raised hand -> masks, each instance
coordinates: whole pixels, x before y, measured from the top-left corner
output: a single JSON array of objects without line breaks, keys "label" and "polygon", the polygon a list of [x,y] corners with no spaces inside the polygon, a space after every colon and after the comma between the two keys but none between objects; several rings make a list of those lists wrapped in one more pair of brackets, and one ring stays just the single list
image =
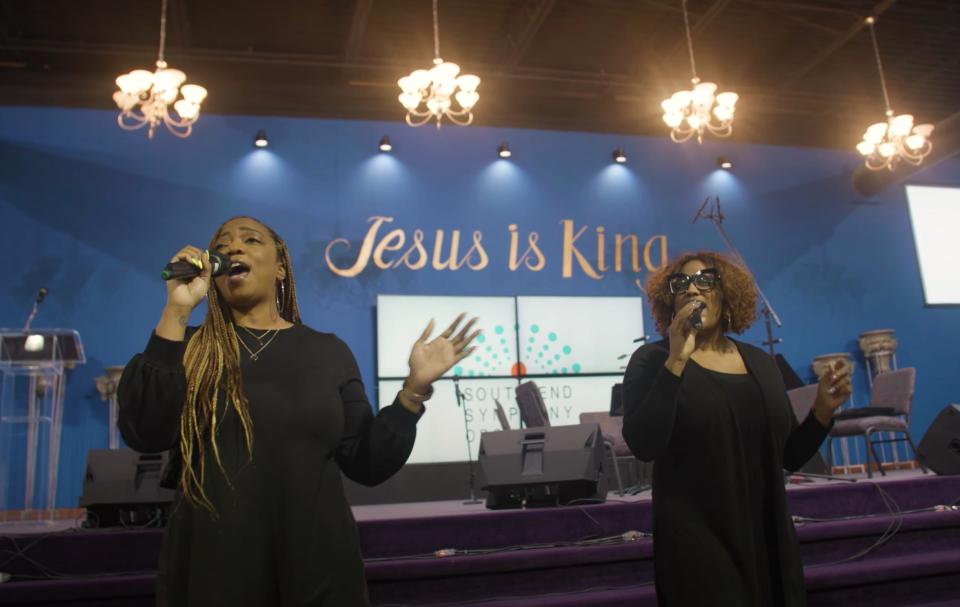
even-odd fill
[{"label": "raised hand", "polygon": [[434,329],[434,323],[432,319],[413,346],[409,358],[410,373],[405,383],[406,387],[416,394],[428,394],[431,385],[455,364],[470,355],[475,350],[470,345],[476,336],[480,334],[480,330],[469,332],[478,319],[474,318],[467,322],[458,333],[458,328],[467,313],[462,313],[434,340],[428,341]]},{"label": "raised hand", "polygon": [[820,379],[816,398],[813,409],[818,419],[824,426],[828,426],[835,412],[852,394],[852,384],[851,379],[852,367],[844,361],[838,359]]}]

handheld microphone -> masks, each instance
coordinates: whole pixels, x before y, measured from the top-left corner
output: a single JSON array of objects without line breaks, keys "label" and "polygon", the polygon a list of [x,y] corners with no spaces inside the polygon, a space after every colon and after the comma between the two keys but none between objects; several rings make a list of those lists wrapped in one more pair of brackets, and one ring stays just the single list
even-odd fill
[{"label": "handheld microphone", "polygon": [[[201,268],[192,263],[184,261],[175,261],[167,264],[161,274],[162,280],[185,279],[191,279],[197,276],[201,273]],[[215,277],[226,273],[230,266],[230,258],[215,252],[209,252],[209,258],[212,268],[211,276]]]},{"label": "handheld microphone", "polygon": [[706,308],[706,304],[699,300],[696,300],[697,304],[696,308],[689,317],[689,321],[692,327],[698,330],[702,329],[703,325],[702,318],[702,311]]},{"label": "handheld microphone", "polygon": [[37,295],[36,304],[42,304],[45,298],[48,293],[48,289],[45,287],[41,287],[39,290]]}]

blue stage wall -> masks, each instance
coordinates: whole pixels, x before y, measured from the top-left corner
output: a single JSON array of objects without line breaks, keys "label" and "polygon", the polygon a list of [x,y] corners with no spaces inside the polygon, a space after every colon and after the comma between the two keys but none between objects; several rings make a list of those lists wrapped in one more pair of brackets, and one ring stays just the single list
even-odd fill
[{"label": "blue stage wall", "polygon": [[[75,328],[82,334],[89,361],[69,374],[57,504],[73,507],[80,493],[86,451],[107,446],[107,411],[93,385],[105,366],[122,364],[143,347],[163,305],[165,291],[157,273],[174,251],[187,242],[203,247],[221,221],[236,214],[253,214],[271,225],[290,243],[304,321],[316,329],[337,332],[352,348],[375,401],[375,294],[534,295],[633,295],[663,254],[724,247],[710,221],[690,222],[706,195],[720,195],[727,230],[783,320],[781,351],[805,378],[814,355],[840,351],[858,352],[856,338],[860,331],[889,327],[897,331],[899,365],[919,368],[912,432],[918,440],[941,407],[960,400],[956,360],[947,344],[957,342],[960,309],[925,307],[903,184],[867,200],[851,191],[851,173],[860,163],[856,153],[715,142],[675,144],[664,138],[474,127],[413,128],[394,123],[203,115],[191,137],[182,141],[161,130],[151,142],[145,132],[127,133],[117,128],[113,111],[0,107],[0,249],[6,273],[0,293],[0,326],[20,326],[40,285],[51,291],[34,326]],[[405,246],[382,254],[383,270],[371,258],[366,265],[355,263],[374,217],[382,217],[377,244],[392,230],[403,230]],[[960,161],[953,159],[916,175],[910,183],[960,186]],[[615,271],[615,235],[637,236],[640,271],[635,273],[629,246]],[[859,354],[855,383],[857,404],[867,401],[867,376]],[[459,230],[459,263],[444,267],[455,230]],[[266,129],[272,147],[255,151],[251,140],[258,129]],[[494,149],[506,140],[515,153],[510,161],[497,159]],[[393,154],[378,153],[376,143],[386,133],[394,143]],[[623,146],[629,164],[613,165],[611,150]],[[522,257],[534,232],[541,256]],[[716,168],[719,154],[735,161],[732,173]],[[605,272],[599,268],[598,229],[603,229]],[[744,336],[756,344],[763,339],[762,322]],[[410,248],[419,229],[427,259]],[[438,230],[442,231],[444,254],[432,259]],[[17,508],[18,487],[9,487],[7,508]],[[517,234],[515,259],[510,256],[512,231]]]}]

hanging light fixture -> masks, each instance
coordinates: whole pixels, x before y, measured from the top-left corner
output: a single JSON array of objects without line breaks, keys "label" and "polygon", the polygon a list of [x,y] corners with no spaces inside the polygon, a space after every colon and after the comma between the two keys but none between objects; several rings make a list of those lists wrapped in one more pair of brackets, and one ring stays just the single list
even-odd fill
[{"label": "hanging light fixture", "polygon": [[[438,0],[433,0],[434,66],[429,70],[419,69],[400,79],[397,83],[402,91],[398,98],[401,104],[407,109],[406,122],[411,126],[421,126],[434,118],[439,129],[444,116],[455,124],[462,126],[470,125],[473,120],[472,109],[480,98],[476,90],[480,83],[480,78],[470,74],[459,74],[460,68],[456,63],[445,62],[440,58],[439,49]],[[455,100],[460,109],[455,109],[451,97]]]},{"label": "hanging light fixture", "polygon": [[[204,87],[194,84],[182,85],[187,76],[180,70],[169,68],[164,59],[166,16],[168,0],[162,0],[159,53],[155,71],[136,69],[117,78],[116,83],[120,90],[114,92],[113,98],[121,111],[118,117],[118,125],[125,130],[135,130],[148,126],[148,138],[152,139],[155,129],[161,122],[175,135],[182,138],[189,136],[199,116],[200,105],[208,93]],[[170,112],[170,105],[176,114]]]},{"label": "hanging light fixture", "polygon": [[862,141],[855,147],[865,158],[865,165],[869,170],[893,169],[900,159],[914,165],[919,165],[932,150],[932,143],[928,140],[935,126],[931,124],[913,125],[914,117],[908,113],[895,116],[890,104],[874,28],[875,18],[871,16],[865,19],[869,27],[885,104],[887,120],[870,125],[865,132]]},{"label": "hanging light fixture", "polygon": [[663,120],[671,129],[670,135],[672,140],[679,143],[688,140],[695,134],[700,144],[705,130],[719,137],[728,137],[732,132],[732,124],[738,95],[733,92],[723,92],[716,95],[717,85],[711,82],[701,82],[697,75],[688,16],[686,0],[682,0],[682,7],[691,68],[693,89],[678,91],[660,104],[664,111]]}]

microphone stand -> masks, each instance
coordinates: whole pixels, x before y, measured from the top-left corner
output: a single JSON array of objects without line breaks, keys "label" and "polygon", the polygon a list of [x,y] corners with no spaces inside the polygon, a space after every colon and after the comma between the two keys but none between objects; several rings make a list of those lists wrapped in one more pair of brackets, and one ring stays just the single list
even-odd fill
[{"label": "microphone stand", "polygon": [[[709,197],[709,195],[699,209],[691,223],[695,223],[703,216],[713,222],[721,238],[740,264],[749,271],[749,267],[744,258],[732,243],[723,227],[724,216],[721,210],[719,196]],[[783,324],[754,277],[754,286],[762,302],[762,310],[767,338],[763,343],[768,348],[770,355],[775,357],[776,353],[774,347],[778,343],[782,343],[782,338],[774,338],[771,321],[776,324],[779,329]],[[798,476],[809,480],[818,479],[833,480],[851,482],[856,482],[856,479],[849,479],[832,475],[828,475],[794,472],[786,475],[784,480],[788,481],[790,476]]]},{"label": "microphone stand", "polygon": [[[695,223],[702,217],[709,219],[713,222],[721,238],[739,263],[749,271],[749,267],[744,258],[732,243],[722,225],[724,218],[720,206],[719,196],[714,196],[713,200],[708,196],[698,211],[691,223]],[[774,345],[782,342],[782,338],[774,338],[771,320],[780,329],[783,324],[754,277],[754,286],[761,300],[767,339],[763,343],[768,349],[771,356],[776,356]]]},{"label": "microphone stand", "polygon": [[462,504],[470,505],[482,503],[476,498],[475,489],[475,471],[472,456],[471,442],[468,425],[466,408],[464,398],[460,388],[458,375],[454,375],[453,380],[456,400],[458,407],[462,409],[464,422],[465,436],[467,448],[469,472],[468,484],[470,495],[470,499]]},{"label": "microphone stand", "polygon": [[39,291],[30,313],[23,328],[23,332],[25,336],[29,336],[31,326],[34,319],[38,313],[39,306],[44,300],[48,292],[47,288],[42,287]]}]

